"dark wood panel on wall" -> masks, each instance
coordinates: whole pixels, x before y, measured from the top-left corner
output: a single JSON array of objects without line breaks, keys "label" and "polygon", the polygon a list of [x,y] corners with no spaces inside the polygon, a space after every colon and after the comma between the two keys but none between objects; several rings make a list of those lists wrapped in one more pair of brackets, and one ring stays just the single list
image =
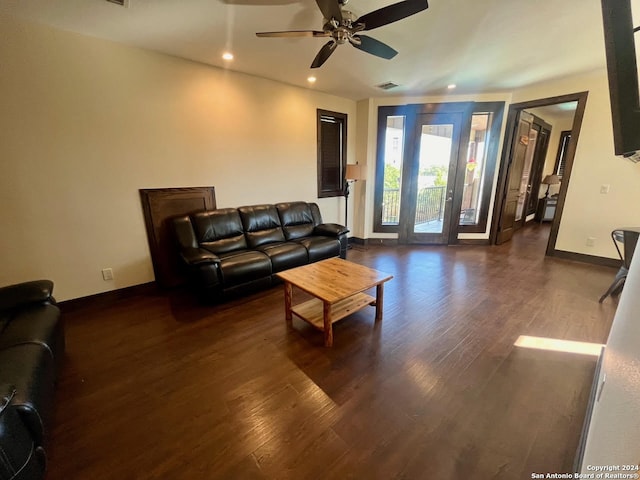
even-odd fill
[{"label": "dark wood panel on wall", "polygon": [[207,187],[168,188],[152,189],[141,189],[140,193],[150,251],[157,284],[165,289],[181,285],[185,280],[181,273],[178,256],[170,220],[174,217],[191,213],[197,211],[216,209],[215,190],[213,186]]}]

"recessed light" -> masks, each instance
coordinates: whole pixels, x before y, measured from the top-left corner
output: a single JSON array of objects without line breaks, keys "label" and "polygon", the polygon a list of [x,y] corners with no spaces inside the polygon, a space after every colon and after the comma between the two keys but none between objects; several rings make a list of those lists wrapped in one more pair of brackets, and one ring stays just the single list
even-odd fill
[{"label": "recessed light", "polygon": [[447,87],[447,89],[451,90],[456,88],[456,84],[449,84]]},{"label": "recessed light", "polygon": [[234,55],[233,54],[229,52],[225,52],[222,56],[223,59],[229,61],[234,59]]},{"label": "recessed light", "polygon": [[307,79],[308,82],[311,83],[315,83],[317,79],[316,78],[315,76],[309,76]]}]

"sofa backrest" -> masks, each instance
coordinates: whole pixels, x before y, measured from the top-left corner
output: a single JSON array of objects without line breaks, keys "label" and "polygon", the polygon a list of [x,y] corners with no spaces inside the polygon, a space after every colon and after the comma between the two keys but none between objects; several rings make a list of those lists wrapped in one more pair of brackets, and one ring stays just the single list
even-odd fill
[{"label": "sofa backrest", "polygon": [[243,225],[238,210],[234,208],[226,208],[200,212],[191,215],[192,222],[197,241],[200,247],[204,248],[216,254],[226,253],[232,251],[246,249],[247,245],[244,233]]},{"label": "sofa backrest", "polygon": [[308,205],[311,211],[314,221],[314,223],[316,226],[321,224],[324,223],[321,214],[319,207],[316,203],[308,203]]},{"label": "sofa backrest", "polygon": [[[299,202],[289,202],[285,203],[280,203],[276,205],[286,240],[293,240],[311,235],[315,226],[321,223],[321,219],[318,207],[315,203]],[[312,206],[316,207],[318,219],[315,218]]]},{"label": "sofa backrest", "polygon": [[244,229],[247,242],[249,248],[255,248],[265,244],[285,241],[285,237],[281,225],[279,216],[275,206],[268,204],[263,205],[245,206],[238,208]]},{"label": "sofa backrest", "polygon": [[317,203],[300,202],[285,202],[274,205],[268,204],[219,209],[194,213],[189,216],[178,217],[173,220],[177,240],[180,248],[194,248],[199,246],[217,254],[258,247],[269,243],[293,240],[312,235],[315,227],[323,222]]}]

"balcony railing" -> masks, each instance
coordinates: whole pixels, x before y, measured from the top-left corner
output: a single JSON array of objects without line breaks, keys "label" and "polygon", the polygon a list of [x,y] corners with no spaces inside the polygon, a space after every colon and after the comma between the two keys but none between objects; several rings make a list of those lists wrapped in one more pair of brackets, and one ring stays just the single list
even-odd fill
[{"label": "balcony railing", "polygon": [[397,225],[399,221],[400,189],[384,189],[382,209],[382,225]]},{"label": "balcony railing", "polygon": [[[415,225],[417,225],[433,221],[442,220],[444,211],[445,193],[445,186],[439,186],[437,187],[426,187],[419,190],[417,197]],[[382,225],[393,225],[399,223],[400,193],[399,189],[385,189],[383,194],[382,217]]]}]

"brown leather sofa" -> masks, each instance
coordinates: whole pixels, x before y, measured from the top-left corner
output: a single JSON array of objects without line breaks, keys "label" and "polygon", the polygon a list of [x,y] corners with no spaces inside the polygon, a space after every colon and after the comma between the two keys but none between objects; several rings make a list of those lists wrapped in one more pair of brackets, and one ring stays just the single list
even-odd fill
[{"label": "brown leather sofa", "polygon": [[64,331],[59,310],[52,296],[53,284],[50,280],[39,280],[0,288],[0,480],[31,480],[43,478],[46,466],[45,446],[51,423],[54,401],[54,388],[62,361],[65,347]]},{"label": "brown leather sofa", "polygon": [[318,204],[303,202],[288,202],[290,203],[268,204],[205,211],[175,218],[173,222],[180,254],[193,284],[204,300],[218,300],[230,294],[239,293],[270,286],[276,281],[275,274],[281,271],[332,257],[346,258],[348,228],[341,225],[323,223]]}]

